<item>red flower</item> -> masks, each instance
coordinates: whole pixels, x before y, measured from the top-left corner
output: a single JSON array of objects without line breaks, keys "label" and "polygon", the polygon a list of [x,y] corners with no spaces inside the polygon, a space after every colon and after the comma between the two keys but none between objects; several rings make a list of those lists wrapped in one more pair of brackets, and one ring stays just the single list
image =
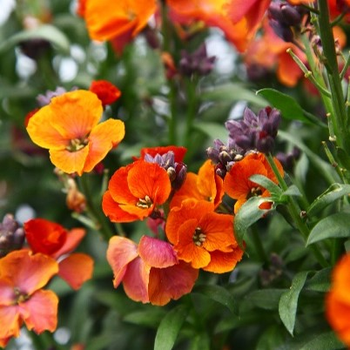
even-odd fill
[{"label": "red flower", "polygon": [[45,254],[59,261],[59,276],[63,279],[75,290],[80,288],[83,283],[92,277],[93,267],[93,260],[89,255],[81,253],[73,253],[67,256],[66,255],[74,250],[79,244],[84,237],[86,233],[84,229],[76,228],[68,231],[59,224],[43,219],[34,219],[27,221],[24,225],[25,235],[31,250],[35,253],[40,253]]},{"label": "red flower", "polygon": [[118,88],[108,81],[104,80],[95,80],[97,81],[92,81],[92,82],[89,89],[90,91],[96,94],[101,101],[103,106],[109,105],[111,104],[120,98],[121,94],[121,92]]}]

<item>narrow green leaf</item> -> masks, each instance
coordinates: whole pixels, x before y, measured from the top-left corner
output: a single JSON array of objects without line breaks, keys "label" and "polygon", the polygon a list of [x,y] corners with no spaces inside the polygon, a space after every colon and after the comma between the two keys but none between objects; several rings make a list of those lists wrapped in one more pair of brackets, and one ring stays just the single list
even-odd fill
[{"label": "narrow green leaf", "polygon": [[282,189],[275,183],[271,180],[265,176],[256,174],[257,175],[253,175],[248,179],[258,184],[263,187],[269,191],[274,201],[278,201],[281,196],[282,192]]},{"label": "narrow green leaf", "polygon": [[345,349],[345,345],[336,337],[335,333],[331,331],[328,331],[314,337],[300,348],[298,349],[303,350],[332,350]]},{"label": "narrow green leaf", "polygon": [[158,308],[152,308],[154,309],[150,309],[143,311],[138,311],[132,312],[126,315],[123,319],[123,321],[124,321],[138,325],[146,326],[150,327],[155,328],[159,325],[165,314],[165,310]]},{"label": "narrow green leaf", "polygon": [[197,335],[193,338],[189,347],[188,350],[209,350],[211,349],[210,344],[210,339],[208,333],[202,333]]},{"label": "narrow green leaf", "polygon": [[307,211],[308,216],[312,216],[316,214],[323,209],[345,195],[349,195],[350,193],[350,185],[344,184],[334,183],[324,192],[313,201],[309,207]]},{"label": "narrow green leaf", "polygon": [[226,140],[228,136],[228,132],[224,125],[215,123],[213,122],[205,122],[201,121],[201,123],[198,123],[193,126],[193,128],[202,132],[211,138],[214,139]]},{"label": "narrow green leaf", "polygon": [[296,101],[292,97],[277,90],[270,88],[265,88],[258,91],[257,90],[257,94],[262,96],[268,101],[272,104],[272,106],[280,110],[283,118],[291,120],[299,120],[307,123],[311,122],[315,124],[322,125],[323,127],[323,123],[317,118],[309,113],[305,112]]},{"label": "narrow green leaf", "polygon": [[280,325],[272,325],[266,329],[259,339],[255,349],[260,350],[283,349],[284,341],[285,343],[285,331],[283,328],[282,330]]},{"label": "narrow green leaf", "polygon": [[238,314],[238,310],[237,303],[234,297],[226,288],[216,285],[198,285],[193,289],[192,293],[198,293],[202,294],[219,303],[225,306],[234,314]]},{"label": "narrow green leaf", "polygon": [[261,218],[270,210],[264,209],[260,209],[259,206],[263,203],[267,201],[272,201],[272,197],[251,197],[247,202],[243,204],[239,211],[237,213],[235,217],[234,224],[234,228],[237,242],[242,246],[243,238],[247,231],[247,229]]},{"label": "narrow green leaf", "polygon": [[318,222],[312,229],[310,233],[307,241],[306,246],[319,241],[330,238],[349,238],[350,236],[349,226],[350,218],[350,213],[339,212],[326,217]]},{"label": "narrow green leaf", "polygon": [[62,32],[56,27],[52,25],[42,25],[38,27],[30,30],[22,31],[15,34],[9,38],[0,45],[0,52],[7,50],[23,41],[33,39],[44,39],[48,41],[56,48],[64,53],[69,54],[70,43],[66,35]]},{"label": "narrow green leaf", "polygon": [[292,185],[285,191],[284,191],[282,195],[285,196],[294,196],[298,197],[302,196],[301,192],[300,191],[297,187],[296,185]]},{"label": "narrow green leaf", "polygon": [[307,276],[309,272],[304,270],[303,272],[297,273],[294,277],[290,289],[282,294],[279,303],[279,314],[282,321],[289,333],[293,336],[297,310],[299,295],[305,283]]},{"label": "narrow green leaf", "polygon": [[252,304],[257,307],[267,310],[276,310],[278,309],[279,301],[281,297],[282,294],[286,292],[286,289],[262,289],[260,290],[256,290],[250,293],[245,297],[244,301],[248,301],[247,302]]},{"label": "narrow green leaf", "polygon": [[257,96],[252,90],[247,88],[241,84],[227,84],[219,86],[215,86],[214,88],[206,90],[201,92],[200,98],[205,101],[211,100],[214,101],[232,101],[232,103],[235,101],[246,101],[251,103],[259,107],[265,107],[267,103],[265,99],[260,96]]},{"label": "narrow green leaf", "polygon": [[317,272],[307,283],[305,287],[305,289],[312,291],[321,292],[326,292],[329,290],[330,286],[330,277],[332,269],[333,268],[326,268]]},{"label": "narrow green leaf", "polygon": [[171,310],[162,320],[158,328],[155,340],[154,350],[171,350],[175,343],[181,328],[188,314],[188,308],[184,305],[179,305]]}]

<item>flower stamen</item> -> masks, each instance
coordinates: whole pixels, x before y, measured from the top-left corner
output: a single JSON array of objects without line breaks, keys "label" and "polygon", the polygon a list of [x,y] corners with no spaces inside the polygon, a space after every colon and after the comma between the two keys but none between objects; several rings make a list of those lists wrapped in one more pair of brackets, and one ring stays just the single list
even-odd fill
[{"label": "flower stamen", "polygon": [[79,151],[85,147],[88,143],[89,141],[87,137],[83,138],[79,138],[71,139],[68,146],[66,146],[66,150],[67,150],[70,152],[75,152]]},{"label": "flower stamen", "polygon": [[140,198],[136,204],[136,206],[143,209],[147,209],[151,207],[153,205],[153,201],[151,199],[147,194],[144,199],[142,199]]},{"label": "flower stamen", "polygon": [[197,227],[195,230],[195,231],[192,238],[193,238],[193,240],[194,244],[198,246],[202,246],[206,239],[206,235],[203,232],[200,227]]}]

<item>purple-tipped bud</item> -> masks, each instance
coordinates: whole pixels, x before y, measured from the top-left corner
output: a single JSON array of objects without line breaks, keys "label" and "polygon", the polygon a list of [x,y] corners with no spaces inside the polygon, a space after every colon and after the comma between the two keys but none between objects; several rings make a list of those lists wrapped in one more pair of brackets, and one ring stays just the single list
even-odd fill
[{"label": "purple-tipped bud", "polygon": [[290,27],[275,20],[271,19],[270,18],[269,23],[271,27],[274,31],[277,36],[286,42],[293,42],[294,38],[294,34],[291,28]]},{"label": "purple-tipped bud", "polygon": [[176,190],[177,190],[181,187],[184,182],[186,178],[187,172],[187,166],[183,163],[176,163],[176,167],[175,169],[176,173],[176,177],[175,178],[172,182],[172,187]]},{"label": "purple-tipped bud", "polygon": [[24,241],[24,232],[23,228],[20,228],[18,223],[14,218],[12,214],[6,214],[3,220],[0,224],[0,257],[4,256],[11,251],[21,249],[23,245]]},{"label": "purple-tipped bud", "polygon": [[281,6],[281,10],[284,21],[286,25],[292,26],[296,26],[300,24],[301,22],[302,16],[300,12],[298,11],[297,7],[286,4],[285,4]]},{"label": "purple-tipped bud", "polygon": [[296,161],[300,158],[301,152],[299,148],[295,147],[294,147],[292,151],[288,153],[279,152],[276,154],[276,158],[279,160],[283,167],[287,172],[292,172],[294,168]]},{"label": "purple-tipped bud", "polygon": [[56,97],[62,95],[67,92],[65,88],[61,87],[57,87],[55,91],[49,91],[51,90],[46,91],[45,95],[43,94],[38,95],[37,98],[36,98],[39,105],[41,107],[48,105],[53,97]]}]

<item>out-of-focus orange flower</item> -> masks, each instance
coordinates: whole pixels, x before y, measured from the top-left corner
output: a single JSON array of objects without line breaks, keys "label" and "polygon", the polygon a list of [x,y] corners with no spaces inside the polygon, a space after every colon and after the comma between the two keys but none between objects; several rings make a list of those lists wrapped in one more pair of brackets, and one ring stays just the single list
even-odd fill
[{"label": "out-of-focus orange flower", "polygon": [[289,47],[300,59],[300,60],[306,63],[306,55],[295,45],[284,41],[276,35],[271,27],[265,22],[263,27],[264,29],[264,34],[259,38],[250,42],[244,57],[244,60],[247,67],[256,66],[265,68],[269,70],[276,69],[277,79],[286,86],[291,87],[295,86],[304,75],[302,71],[292,58],[286,51]]},{"label": "out-of-focus orange flower", "polygon": [[127,166],[119,168],[110,179],[108,189],[103,197],[102,207],[105,214],[114,222],[129,222],[137,220],[141,220],[151,215],[158,205],[162,205],[169,197],[171,190],[171,184],[167,171],[155,163],[151,163],[141,160],[139,160]]},{"label": "out-of-focus orange flower", "polygon": [[[234,206],[234,212],[237,213],[240,208],[250,197],[255,196],[269,197],[270,195],[269,191],[249,179],[253,175],[261,175],[265,176],[276,183],[278,182],[271,168],[267,162],[264,154],[258,153],[251,153],[245,157],[240,161],[235,163],[230,170],[230,172],[226,174],[224,181],[224,192],[232,198],[237,200]],[[274,159],[281,175],[283,176],[284,172],[280,162],[276,159]],[[261,205],[261,208],[266,209],[270,209],[270,203],[266,202]]]},{"label": "out-of-focus orange flower", "polygon": [[179,259],[184,261],[190,263],[192,267],[216,273],[223,273],[233,270],[236,264],[242,257],[243,253],[235,239],[233,228],[233,216],[226,214],[219,214],[214,212],[214,208],[212,203],[205,201],[200,201],[193,199],[187,199],[182,202],[181,207],[175,207],[170,210],[166,224],[166,234],[168,239],[172,243]]},{"label": "out-of-focus orange flower", "polygon": [[327,295],[326,300],[326,316],[328,321],[340,339],[350,348],[350,279],[349,275],[350,265],[350,254],[345,254],[334,268],[332,275],[332,282],[330,291]]},{"label": "out-of-focus orange flower", "polygon": [[136,36],[146,25],[151,16],[155,13],[157,7],[156,0],[118,0],[118,2],[106,0],[85,0],[85,9],[83,12],[89,34],[91,39],[99,41],[113,41],[113,46],[119,54],[122,52],[124,46]]},{"label": "out-of-focus orange flower", "polygon": [[89,90],[96,94],[101,101],[103,106],[109,105],[111,104],[120,98],[121,94],[121,92],[118,88],[108,81],[104,80],[95,80],[97,81],[92,81]]},{"label": "out-of-focus orange flower", "polygon": [[125,134],[124,124],[121,120],[110,119],[98,124],[102,116],[103,110],[102,104],[98,97],[93,92],[82,90],[75,90],[53,98],[50,104],[43,107],[32,116],[29,120],[27,128],[28,133],[34,143],[44,148],[49,149],[51,162],[59,169],[67,173],[72,173],[77,172],[80,176],[84,172],[90,172],[107,154],[114,147],[116,147],[123,138]]},{"label": "out-of-focus orange flower", "polygon": [[220,176],[216,175],[215,169],[215,165],[208,159],[199,169],[198,174],[192,173],[187,173],[185,181],[179,190],[175,193],[169,207],[181,206],[181,202],[185,199],[190,198],[194,198],[198,200],[205,200],[213,203],[215,209],[221,202],[222,198],[224,194],[223,187],[223,180]]},{"label": "out-of-focus orange flower", "polygon": [[58,298],[54,292],[42,289],[58,271],[58,265],[56,261],[47,255],[40,254],[33,254],[27,250],[17,250],[10,253],[0,260],[0,347],[5,347],[10,338],[19,336],[21,326],[25,323],[29,330],[33,330],[39,334],[47,330],[52,332],[56,329],[57,323],[57,314]]},{"label": "out-of-focus orange flower", "polygon": [[198,276],[198,270],[191,268],[190,265],[183,262],[179,262],[171,244],[157,239],[146,236],[142,237],[138,245],[129,239],[123,237],[115,236],[110,239],[107,251],[107,259],[113,271],[114,275],[113,285],[116,289],[122,281],[126,295],[133,300],[162,306],[168,303],[171,299],[176,300],[191,291]]},{"label": "out-of-focus orange flower", "polygon": [[27,221],[24,225],[25,235],[31,250],[35,253],[40,253],[48,255],[59,261],[59,271],[58,275],[68,283],[75,290],[79,289],[83,283],[92,277],[93,269],[93,260],[89,255],[82,253],[74,253],[70,254],[79,244],[84,237],[86,232],[84,229],[76,228],[68,231],[59,224],[43,219],[38,218]]},{"label": "out-of-focus orange flower", "polygon": [[232,42],[240,52],[245,50],[248,42],[253,38],[261,23],[263,17],[269,5],[271,0],[194,0],[190,1],[186,0],[168,0],[167,2],[171,10],[172,19],[183,24],[188,24],[194,21],[202,21],[208,26],[215,26],[223,30],[228,40]]}]

